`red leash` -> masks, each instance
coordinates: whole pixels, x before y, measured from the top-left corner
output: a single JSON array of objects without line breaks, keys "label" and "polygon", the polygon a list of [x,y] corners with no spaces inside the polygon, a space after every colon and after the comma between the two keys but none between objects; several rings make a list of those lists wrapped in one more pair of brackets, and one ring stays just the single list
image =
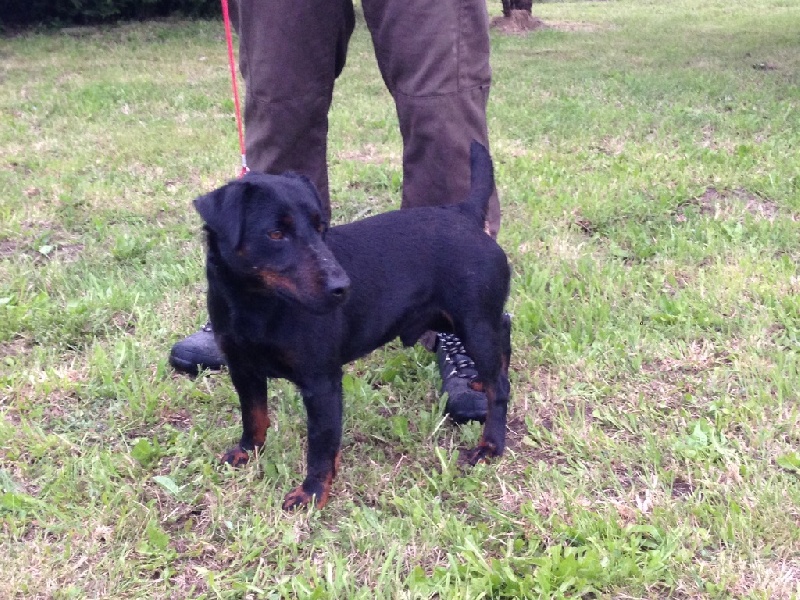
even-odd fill
[{"label": "red leash", "polygon": [[229,9],[227,0],[221,0],[226,37],[229,62],[231,72],[235,111],[238,133],[241,156],[241,168],[240,177],[246,174],[250,170],[247,166],[242,122],[240,110],[240,104],[238,91],[236,70],[234,57]]}]

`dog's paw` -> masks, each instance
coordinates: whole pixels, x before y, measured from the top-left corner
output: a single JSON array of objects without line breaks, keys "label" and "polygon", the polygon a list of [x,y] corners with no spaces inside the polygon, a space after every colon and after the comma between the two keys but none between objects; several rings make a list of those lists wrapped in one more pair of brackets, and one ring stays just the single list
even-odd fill
[{"label": "dog's paw", "polygon": [[221,457],[221,461],[230,465],[233,467],[237,467],[242,466],[248,462],[250,457],[248,452],[239,445],[238,444],[230,449]]},{"label": "dog's paw", "polygon": [[318,509],[324,507],[328,500],[330,485],[318,485],[319,489],[309,493],[305,488],[305,484],[299,486],[285,496],[282,508],[286,511],[293,511],[305,508],[313,503]]},{"label": "dog's paw", "polygon": [[477,447],[463,453],[463,460],[470,465],[474,466],[481,462],[489,462],[490,459],[498,457],[502,455],[502,450],[498,451],[497,447],[493,444],[482,440]]}]

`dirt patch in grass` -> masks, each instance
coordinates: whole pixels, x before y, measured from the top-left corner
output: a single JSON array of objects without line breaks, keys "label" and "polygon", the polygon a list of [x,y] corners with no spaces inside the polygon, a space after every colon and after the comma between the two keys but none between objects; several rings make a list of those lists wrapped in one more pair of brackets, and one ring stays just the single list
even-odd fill
[{"label": "dirt patch in grass", "polygon": [[401,158],[393,152],[386,152],[385,149],[379,148],[373,144],[366,144],[354,151],[342,151],[338,153],[339,160],[354,161],[367,164],[385,164],[390,163],[399,164]]},{"label": "dirt patch in grass", "polygon": [[492,19],[490,27],[504,34],[523,34],[542,29],[546,29],[549,27],[542,20],[523,10],[512,10],[508,17],[503,16]]},{"label": "dirt patch in grass", "polygon": [[697,199],[702,212],[709,214],[717,214],[729,206],[733,208],[741,208],[756,217],[773,221],[778,212],[778,207],[775,202],[765,199],[741,189],[720,192],[715,187],[710,187]]},{"label": "dirt patch in grass", "polygon": [[607,28],[594,23],[575,21],[543,21],[539,18],[523,10],[516,10],[508,17],[503,16],[492,19],[491,28],[508,35],[519,35],[541,30],[551,30],[565,32],[593,32]]},{"label": "dirt patch in grass", "polygon": [[772,71],[780,69],[776,64],[768,62],[760,62],[752,65],[753,69],[761,71]]},{"label": "dirt patch in grass", "polygon": [[572,32],[594,32],[603,29],[611,29],[611,27],[594,23],[574,21],[548,21],[547,26],[552,29],[557,31]]},{"label": "dirt patch in grass", "polygon": [[169,410],[164,410],[161,418],[165,424],[167,423],[176,429],[183,431],[188,431],[192,426],[194,421],[193,416],[186,408],[173,411]]},{"label": "dirt patch in grass", "polygon": [[730,365],[731,361],[731,352],[718,349],[711,343],[705,340],[694,340],[688,344],[678,358],[665,357],[646,362],[641,368],[646,374],[661,373],[677,373],[680,378],[688,374],[694,374],[706,372],[710,369],[716,367]]},{"label": "dirt patch in grass", "polygon": [[57,257],[64,262],[72,262],[81,256],[86,246],[82,243],[77,243],[73,235],[59,225],[54,223],[45,221],[41,222],[26,221],[21,224],[25,239],[19,240],[13,240],[9,239],[0,241],[0,259],[10,259],[21,256],[28,256],[37,261],[45,261]]},{"label": "dirt patch in grass", "polygon": [[693,483],[680,476],[676,476],[672,484],[671,494],[673,499],[677,499],[689,496],[694,492],[695,487]]},{"label": "dirt patch in grass", "polygon": [[700,214],[718,220],[727,220],[739,218],[747,213],[757,220],[766,220],[772,223],[780,213],[780,209],[777,203],[773,201],[742,189],[720,190],[711,186],[698,196],[689,200],[680,206],[675,219],[681,222],[686,221],[685,206],[696,206]]},{"label": "dirt patch in grass", "polygon": [[20,253],[22,244],[9,240],[0,241],[0,259],[10,258]]},{"label": "dirt patch in grass", "polygon": [[72,262],[78,259],[83,254],[84,246],[83,244],[60,244],[62,245],[57,245],[55,249],[57,257],[64,262]]},{"label": "dirt patch in grass", "polygon": [[32,347],[30,342],[27,338],[19,337],[9,341],[0,343],[0,358],[20,356],[26,353]]},{"label": "dirt patch in grass", "polygon": [[136,331],[137,321],[137,316],[132,313],[116,311],[111,318],[111,323],[120,331],[130,335],[134,335]]}]

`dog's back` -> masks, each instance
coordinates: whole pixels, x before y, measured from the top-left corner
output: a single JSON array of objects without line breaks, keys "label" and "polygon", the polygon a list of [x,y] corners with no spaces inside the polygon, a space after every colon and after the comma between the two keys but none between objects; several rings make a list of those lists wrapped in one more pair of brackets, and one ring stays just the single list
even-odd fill
[{"label": "dog's back", "polygon": [[498,244],[484,232],[484,221],[489,198],[494,190],[494,183],[491,160],[485,148],[476,143],[471,148],[472,173],[470,194],[465,202],[445,207],[419,207],[383,213],[352,223],[331,228],[326,237],[326,243],[351,279],[350,296],[342,307],[348,334],[344,338],[343,357],[351,360],[399,336],[404,344],[413,344],[426,329],[452,330],[457,323],[471,318],[470,311],[477,310],[501,313],[508,294],[510,274],[505,254]]}]

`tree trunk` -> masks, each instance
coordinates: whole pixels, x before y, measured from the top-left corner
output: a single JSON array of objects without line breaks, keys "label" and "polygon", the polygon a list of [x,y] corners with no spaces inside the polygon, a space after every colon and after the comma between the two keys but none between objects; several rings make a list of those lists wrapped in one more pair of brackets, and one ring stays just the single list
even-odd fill
[{"label": "tree trunk", "polygon": [[510,17],[513,10],[521,10],[531,14],[532,10],[532,0],[502,0],[502,8],[504,17]]}]

